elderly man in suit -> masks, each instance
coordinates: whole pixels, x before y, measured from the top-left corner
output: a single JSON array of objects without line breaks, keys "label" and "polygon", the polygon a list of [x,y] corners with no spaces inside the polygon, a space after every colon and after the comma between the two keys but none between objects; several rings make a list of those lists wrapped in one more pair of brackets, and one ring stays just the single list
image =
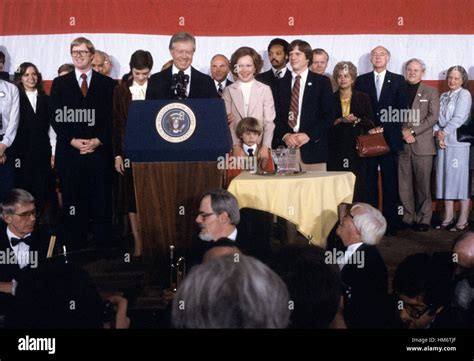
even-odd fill
[{"label": "elderly man in suit", "polygon": [[35,230],[36,218],[35,200],[29,192],[21,189],[12,189],[6,195],[0,205],[0,216],[6,226],[0,226],[0,254],[3,261],[0,264],[0,315],[7,310],[12,300],[10,295],[15,295],[15,291],[17,283],[21,275],[22,270],[29,267],[34,268],[38,267],[38,262],[46,258],[46,248],[45,239],[38,230]]},{"label": "elderly man in suit", "polygon": [[54,79],[52,86],[50,100],[50,108],[52,123],[57,135],[56,161],[63,194],[63,222],[60,235],[64,242],[77,249],[84,247],[89,220],[92,219],[93,227],[92,233],[96,245],[109,246],[111,234],[111,175],[113,161],[111,147],[112,111],[113,92],[117,82],[93,70],[92,65],[95,49],[90,40],[81,37],[72,41],[70,49],[75,71]]},{"label": "elderly man in suit", "polygon": [[217,98],[218,94],[212,79],[208,76],[200,72],[191,66],[194,53],[196,49],[196,44],[194,36],[186,32],[178,32],[171,37],[169,48],[173,61],[173,65],[169,68],[151,76],[148,83],[146,98],[147,100],[160,99],[175,99],[198,98]]},{"label": "elderly man in suit", "polygon": [[308,69],[312,58],[312,47],[304,40],[294,40],[289,47],[290,64],[292,68],[291,77],[286,77],[281,80],[275,102],[277,112],[273,142],[274,148],[283,145],[292,148],[296,148],[301,170],[325,171],[328,154],[328,145],[327,132],[334,119],[333,100],[331,85],[329,78],[312,72]]},{"label": "elderly man in suit", "polygon": [[384,261],[376,247],[384,235],[387,223],[380,211],[365,203],[356,203],[351,208],[337,228],[337,234],[347,248],[342,258],[335,259],[341,270],[341,277],[347,297],[344,307],[344,318],[348,328],[380,328],[385,326],[385,319],[387,302],[388,278],[388,272]]},{"label": "elderly man in suit", "polygon": [[408,101],[411,106],[411,111],[406,123],[402,126],[402,132],[405,143],[399,154],[398,168],[399,190],[400,199],[404,209],[403,220],[404,224],[413,228],[417,231],[427,231],[430,227],[430,223],[432,215],[432,205],[430,183],[433,158],[436,152],[432,129],[437,121],[439,113],[439,95],[437,89],[421,82],[426,66],[422,60],[413,58],[407,61],[405,68],[405,77],[407,82],[408,96]]},{"label": "elderly man in suit", "polygon": [[217,54],[212,57],[210,67],[211,65],[211,76],[214,82],[214,84],[219,95],[219,96],[223,96],[222,95],[224,88],[234,83],[227,78],[230,70],[230,63],[228,59],[224,55],[220,54]]},{"label": "elderly man in suit", "polygon": [[404,112],[408,107],[406,82],[403,76],[388,71],[387,67],[390,57],[390,53],[384,46],[377,46],[371,52],[371,61],[374,70],[358,77],[355,84],[355,89],[366,93],[370,96],[373,112],[384,129],[384,136],[391,150],[388,154],[376,157],[369,158],[367,179],[368,193],[368,201],[373,207],[378,207],[378,169],[380,165],[382,183],[383,213],[388,222],[387,235],[396,235],[398,226],[398,213],[397,158],[397,152],[403,149],[402,126],[400,120]]}]

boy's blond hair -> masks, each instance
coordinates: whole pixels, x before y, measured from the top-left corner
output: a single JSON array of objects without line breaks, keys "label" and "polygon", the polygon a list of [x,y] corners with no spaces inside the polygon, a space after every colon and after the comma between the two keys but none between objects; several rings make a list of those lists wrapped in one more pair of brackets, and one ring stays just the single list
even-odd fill
[{"label": "boy's blond hair", "polygon": [[263,132],[263,128],[256,118],[250,117],[246,117],[241,120],[237,125],[236,130],[236,135],[241,139],[243,135],[246,131],[248,131],[256,133],[260,136]]}]

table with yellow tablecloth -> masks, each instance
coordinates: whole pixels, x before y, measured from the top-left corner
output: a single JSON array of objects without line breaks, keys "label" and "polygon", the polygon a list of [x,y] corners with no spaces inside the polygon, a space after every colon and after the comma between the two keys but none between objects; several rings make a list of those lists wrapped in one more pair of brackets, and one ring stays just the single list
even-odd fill
[{"label": "table with yellow tablecloth", "polygon": [[310,172],[294,175],[260,175],[243,172],[230,183],[228,190],[237,198],[240,208],[252,208],[272,213],[288,220],[295,224],[298,230],[314,245],[325,246],[327,237],[337,221],[337,206],[341,203],[351,203],[352,201],[355,178],[354,174],[350,172]]}]

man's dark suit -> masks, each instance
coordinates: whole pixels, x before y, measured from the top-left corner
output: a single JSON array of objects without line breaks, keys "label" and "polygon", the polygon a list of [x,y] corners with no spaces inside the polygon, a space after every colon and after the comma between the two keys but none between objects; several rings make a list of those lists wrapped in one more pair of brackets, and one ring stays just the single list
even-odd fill
[{"label": "man's dark suit", "polygon": [[[32,234],[29,242],[30,252],[34,251],[38,252],[37,257],[38,264],[44,261],[46,258],[47,249],[48,245],[45,233],[39,230],[35,230]],[[0,282],[11,282],[13,278],[18,282],[21,278],[21,274],[31,265],[27,265],[22,270],[17,263],[12,264],[8,263],[4,264],[0,264]],[[2,222],[0,225],[0,252],[6,256],[7,251],[13,256],[14,252],[10,245],[6,230],[6,226]],[[0,293],[0,314],[7,312],[13,300],[11,295],[3,293]]]},{"label": "man's dark suit", "polygon": [[280,78],[276,78],[272,69],[271,69],[266,72],[258,74],[257,74],[255,78],[259,81],[271,87],[273,98],[276,99],[278,91],[278,86],[281,81],[286,80],[289,78],[291,81],[291,72],[288,68],[286,71],[284,77]]},{"label": "man's dark suit", "polygon": [[[174,99],[176,97],[171,88],[172,86],[172,67],[151,76],[148,82],[146,97],[146,100],[161,99]],[[190,92],[189,90],[188,98],[219,98],[218,94],[212,78],[191,67]]]},{"label": "man's dark suit", "polygon": [[377,98],[374,76],[374,72],[369,72],[358,77],[355,84],[355,89],[367,93],[370,97],[373,110],[376,118],[384,129],[384,136],[391,150],[388,154],[378,157],[369,158],[368,163],[367,185],[368,189],[368,201],[373,207],[378,207],[378,166],[380,165],[382,180],[383,214],[386,218],[388,223],[388,233],[395,233],[398,221],[397,212],[398,203],[397,168],[397,152],[403,148],[402,125],[400,121],[395,122],[390,118],[391,110],[398,112],[398,120],[400,116],[399,110],[408,108],[408,104],[406,82],[403,76],[386,71],[384,81],[379,100]]},{"label": "man's dark suit", "polygon": [[[333,98],[331,84],[329,78],[308,71],[307,77],[301,109],[299,133],[307,133],[310,139],[309,142],[301,147],[301,157],[303,162],[308,164],[317,163],[323,163],[327,161],[328,153],[328,145],[327,132],[334,119]],[[286,143],[281,139],[286,133],[294,134],[293,130],[288,124],[288,118],[290,107],[292,88],[292,74],[288,71],[286,72],[291,74],[280,80],[275,101],[276,110],[275,129],[273,139],[273,147],[275,148]]]},{"label": "man's dark suit", "polygon": [[[60,236],[65,238],[64,241],[79,249],[84,242],[84,235],[90,218],[94,220],[93,234],[95,242],[101,246],[108,245],[111,235],[111,175],[113,162],[111,149],[112,127],[112,112],[113,92],[117,81],[93,71],[87,95],[83,97],[74,71],[66,75],[54,79],[52,86],[50,100],[50,108],[52,124],[57,134],[56,163],[58,169],[63,195],[63,205],[64,213],[63,228]],[[59,119],[57,111],[62,112],[64,108],[76,110],[90,110],[94,117],[94,124],[85,122],[65,122]],[[92,153],[81,155],[79,150],[73,147],[70,143],[73,138],[82,139],[98,138],[102,144]]]},{"label": "man's dark suit", "polygon": [[[385,325],[385,321],[387,317],[387,310],[388,272],[384,261],[375,246],[363,244],[356,251],[352,256],[352,265],[350,261],[341,269],[341,279],[346,288],[346,293],[349,297],[346,301],[344,308],[344,317],[348,328],[381,328]],[[355,262],[358,252],[364,253],[364,264],[359,268]]]}]

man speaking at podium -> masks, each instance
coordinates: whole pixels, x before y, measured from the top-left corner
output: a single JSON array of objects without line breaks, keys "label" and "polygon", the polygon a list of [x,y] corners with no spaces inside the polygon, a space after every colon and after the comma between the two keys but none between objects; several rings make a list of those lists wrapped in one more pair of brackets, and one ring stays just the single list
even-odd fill
[{"label": "man speaking at podium", "polygon": [[191,66],[196,46],[194,36],[186,32],[178,32],[171,37],[169,48],[173,61],[172,67],[151,76],[149,80],[146,96],[146,100],[161,99],[176,99],[199,98],[219,98],[212,79],[208,76],[200,72]]}]

